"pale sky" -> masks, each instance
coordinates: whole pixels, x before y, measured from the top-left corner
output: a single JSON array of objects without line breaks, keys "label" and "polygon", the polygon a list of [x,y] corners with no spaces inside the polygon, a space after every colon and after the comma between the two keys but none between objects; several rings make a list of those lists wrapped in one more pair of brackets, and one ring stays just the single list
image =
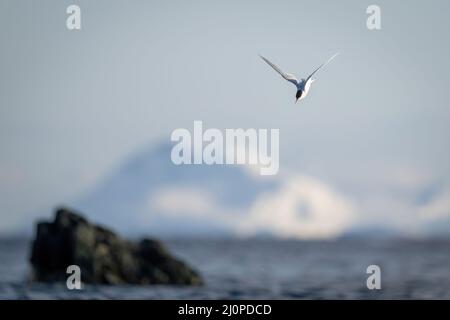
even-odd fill
[{"label": "pale sky", "polygon": [[[48,213],[56,204],[70,202],[89,190],[135,152],[163,142],[170,142],[170,133],[177,128],[192,128],[194,120],[202,120],[205,126],[219,128],[280,128],[280,169],[295,170],[321,179],[351,199],[368,222],[397,214],[396,222],[408,224],[409,212],[425,209],[414,202],[429,191],[437,201],[429,203],[434,214],[450,218],[450,168],[449,127],[450,113],[448,90],[450,63],[448,1],[260,1],[146,1],[34,1],[12,0],[0,2],[0,233],[10,233],[21,229],[28,220]],[[257,56],[263,54],[288,72],[304,77],[336,51],[342,53],[318,75],[309,96],[302,103],[294,105],[295,88],[283,80]],[[74,3],[81,7],[82,27],[81,31],[68,31],[65,24],[67,6]],[[366,28],[366,6],[375,3],[381,7],[382,30],[370,31]]]}]

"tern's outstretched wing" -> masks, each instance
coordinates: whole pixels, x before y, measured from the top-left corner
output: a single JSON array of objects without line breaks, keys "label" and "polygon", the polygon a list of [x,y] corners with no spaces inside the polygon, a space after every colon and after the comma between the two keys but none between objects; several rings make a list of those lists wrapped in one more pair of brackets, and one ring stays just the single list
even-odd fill
[{"label": "tern's outstretched wing", "polygon": [[308,76],[307,80],[308,80],[318,71],[323,67],[333,60],[338,54],[339,56],[339,53],[337,53],[335,54],[325,62],[323,63],[315,70]]},{"label": "tern's outstretched wing", "polygon": [[286,80],[292,83],[297,86],[299,83],[297,79],[294,75],[286,73],[285,73],[277,66],[261,55],[259,56],[276,71]]}]

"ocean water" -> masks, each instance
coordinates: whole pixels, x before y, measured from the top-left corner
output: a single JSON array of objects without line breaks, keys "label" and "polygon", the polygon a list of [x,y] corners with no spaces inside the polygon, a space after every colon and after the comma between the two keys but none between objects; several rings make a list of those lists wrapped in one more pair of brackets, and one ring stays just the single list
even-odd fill
[{"label": "ocean water", "polygon": [[[86,285],[81,291],[69,291],[64,284],[38,284],[28,282],[30,268],[28,262],[30,242],[25,240],[4,240],[0,241],[0,299],[450,299],[450,240],[372,240],[350,239],[334,241],[313,241],[239,240],[173,240],[165,242],[171,251],[199,271],[207,283],[200,287],[158,286],[106,286]],[[369,290],[366,286],[367,277],[366,268],[373,263],[381,267],[381,290]]]}]

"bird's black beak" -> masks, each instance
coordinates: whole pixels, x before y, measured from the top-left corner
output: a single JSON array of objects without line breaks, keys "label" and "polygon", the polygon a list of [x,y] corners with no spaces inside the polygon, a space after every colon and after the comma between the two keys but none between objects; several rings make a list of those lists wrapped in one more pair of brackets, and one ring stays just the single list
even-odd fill
[{"label": "bird's black beak", "polygon": [[302,95],[302,91],[300,90],[298,90],[296,94],[296,103],[297,103],[299,99],[300,99]]}]

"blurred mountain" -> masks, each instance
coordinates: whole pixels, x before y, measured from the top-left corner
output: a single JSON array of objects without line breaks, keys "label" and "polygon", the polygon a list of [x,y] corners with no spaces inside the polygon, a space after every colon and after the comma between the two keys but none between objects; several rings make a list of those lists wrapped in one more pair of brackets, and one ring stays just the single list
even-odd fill
[{"label": "blurred mountain", "polygon": [[[170,159],[171,145],[162,144],[154,148],[150,148],[133,156],[108,177],[74,204],[76,208],[89,215],[89,219],[111,226],[121,232],[138,236],[149,233],[161,236],[220,236],[232,234],[231,223],[224,223],[223,219],[213,220],[217,214],[226,214],[230,221],[238,219],[261,194],[278,188],[279,182],[269,177],[260,176],[244,166],[220,165],[174,165]],[[215,209],[222,212],[207,212]]]},{"label": "blurred mountain", "polygon": [[402,220],[380,220],[368,225],[361,223],[361,213],[353,200],[332,185],[321,180],[295,171],[285,171],[275,176],[261,176],[255,168],[239,165],[174,165],[170,158],[172,144],[160,144],[136,153],[77,201],[68,205],[85,213],[92,221],[109,226],[118,231],[132,237],[151,235],[162,237],[200,237],[251,236],[306,239],[345,238],[389,238],[397,236],[424,236],[449,235],[449,220],[445,211],[447,207],[446,189],[438,188],[427,189],[421,193],[413,192],[410,196],[398,198],[392,205],[398,208],[411,208],[410,217],[405,210],[395,214],[402,214],[414,223],[398,223]]}]

